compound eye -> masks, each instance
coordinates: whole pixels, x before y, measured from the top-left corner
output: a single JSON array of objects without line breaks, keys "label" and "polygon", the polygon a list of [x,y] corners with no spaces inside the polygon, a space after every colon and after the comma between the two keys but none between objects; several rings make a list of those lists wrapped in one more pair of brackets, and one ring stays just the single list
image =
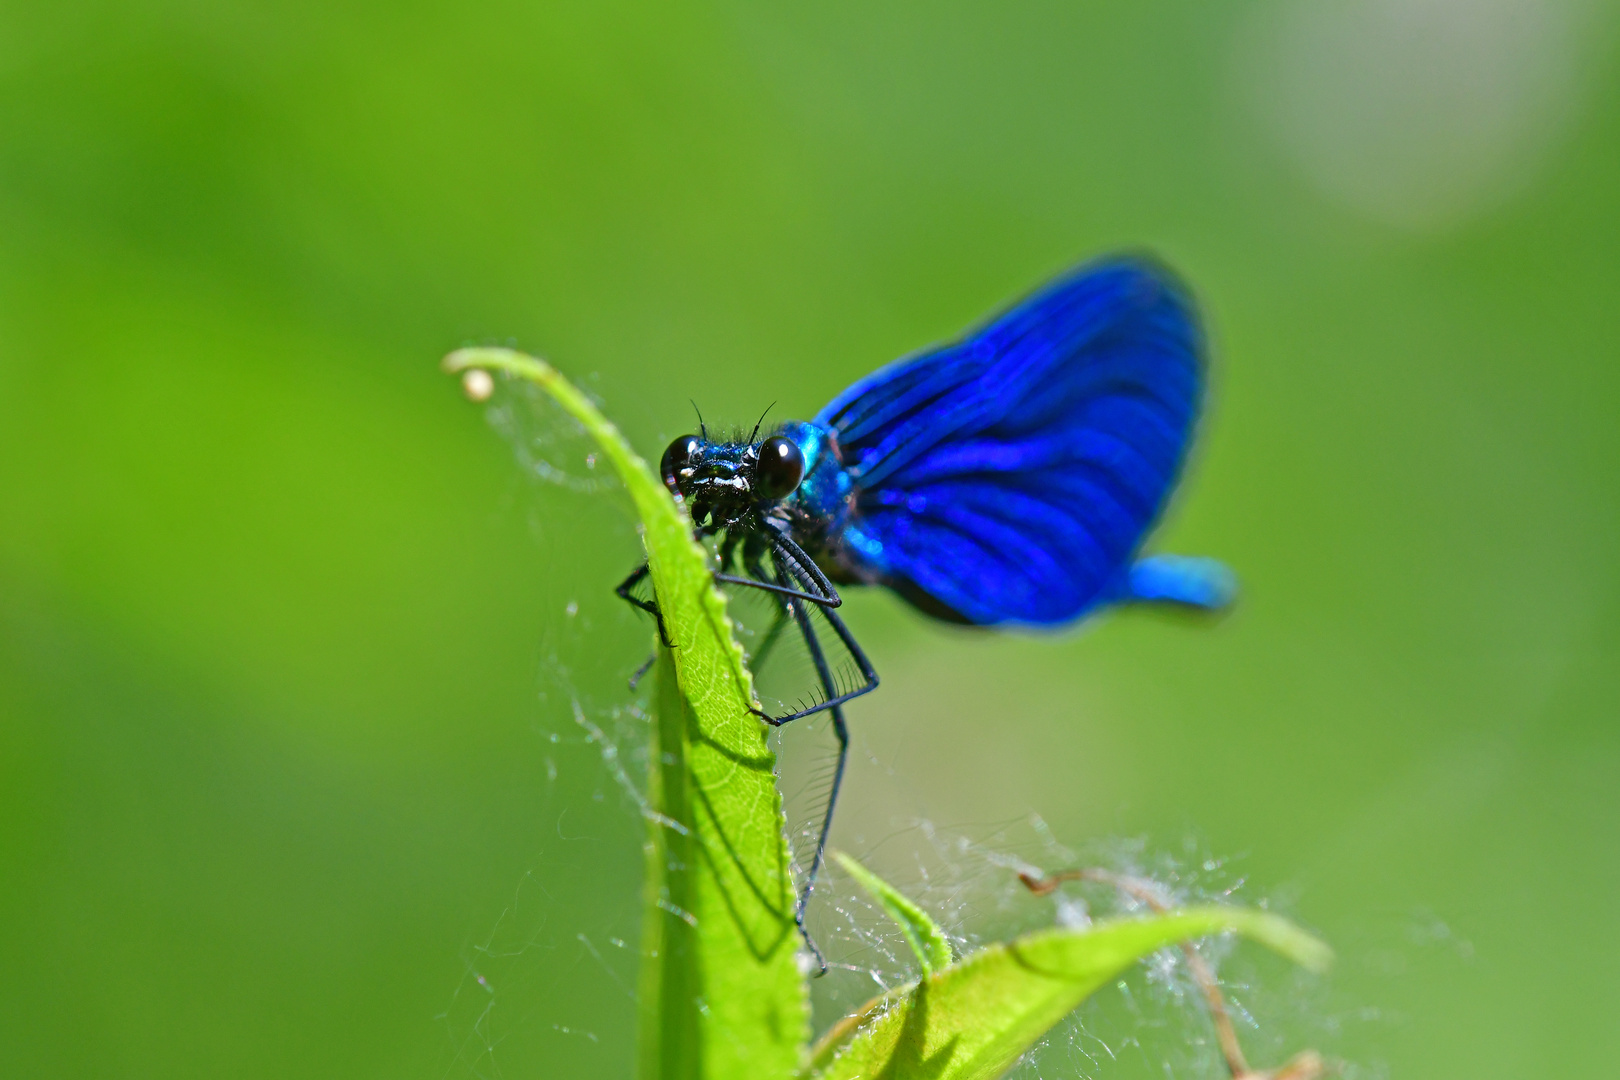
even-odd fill
[{"label": "compound eye", "polygon": [[755,471],[755,493],[764,498],[775,500],[784,498],[797,489],[803,477],[805,461],[800,448],[790,439],[780,436],[774,436],[767,439],[761,444]]},{"label": "compound eye", "polygon": [[685,435],[674,440],[665,451],[661,460],[660,473],[663,480],[673,493],[680,494],[678,471],[692,464],[701,456],[703,443],[697,436]]}]

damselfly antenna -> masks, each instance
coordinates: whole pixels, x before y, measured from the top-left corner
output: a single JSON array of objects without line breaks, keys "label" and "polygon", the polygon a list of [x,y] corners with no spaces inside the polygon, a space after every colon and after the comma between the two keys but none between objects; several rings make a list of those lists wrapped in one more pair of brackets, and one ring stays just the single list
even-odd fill
[{"label": "damselfly antenna", "polygon": [[700,437],[707,443],[706,428],[700,410],[695,404],[695,400],[689,399],[699,420],[700,428]]},{"label": "damselfly antenna", "polygon": [[765,418],[777,402],[773,402],[761,415],[754,428],[748,440],[749,443],[753,443],[756,438]]}]

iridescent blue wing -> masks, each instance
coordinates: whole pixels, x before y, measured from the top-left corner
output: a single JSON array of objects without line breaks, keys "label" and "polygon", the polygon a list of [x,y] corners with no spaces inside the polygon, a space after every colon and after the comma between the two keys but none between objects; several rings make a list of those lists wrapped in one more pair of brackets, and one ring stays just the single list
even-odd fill
[{"label": "iridescent blue wing", "polygon": [[836,543],[836,556],[859,576],[889,585],[929,612],[978,624],[1068,622],[1102,601],[1137,598],[1193,601],[1216,593],[1189,579],[1132,582],[1131,562],[1173,488],[1198,414],[1204,383],[1203,340],[1190,299],[1167,270],[1141,259],[1114,259],[1082,267],[1056,280],[960,341],[898,362],[856,383],[825,408],[816,420],[834,431],[856,492],[855,508]]}]

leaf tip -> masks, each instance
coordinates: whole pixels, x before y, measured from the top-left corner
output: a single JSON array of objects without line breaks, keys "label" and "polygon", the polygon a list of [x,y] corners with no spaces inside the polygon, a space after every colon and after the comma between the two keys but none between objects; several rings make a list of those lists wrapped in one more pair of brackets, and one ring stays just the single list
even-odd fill
[{"label": "leaf tip", "polygon": [[1237,929],[1313,973],[1322,973],[1330,967],[1335,955],[1327,943],[1281,916],[1264,912],[1251,912],[1246,920],[1247,924]]},{"label": "leaf tip", "polygon": [[916,903],[847,854],[834,850],[831,855],[845,872],[855,879],[899,927],[915,955],[925,975],[949,967],[955,958],[948,937]]},{"label": "leaf tip", "polygon": [[1335,957],[1332,948],[1321,940],[1303,931],[1299,931],[1303,948],[1300,950],[1298,962],[1304,967],[1314,973],[1323,973],[1331,967]]},{"label": "leaf tip", "polygon": [[462,371],[476,364],[475,354],[483,350],[472,348],[460,348],[449,353],[441,360],[441,368],[447,373],[454,374]]}]

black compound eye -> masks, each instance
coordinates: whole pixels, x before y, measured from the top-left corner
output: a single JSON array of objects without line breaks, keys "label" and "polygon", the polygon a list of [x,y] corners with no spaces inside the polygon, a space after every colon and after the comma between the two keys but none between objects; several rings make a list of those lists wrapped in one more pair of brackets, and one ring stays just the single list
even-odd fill
[{"label": "black compound eye", "polygon": [[665,451],[661,460],[660,475],[667,486],[674,492],[679,492],[677,472],[691,464],[701,455],[703,443],[697,436],[685,435],[674,440]]},{"label": "black compound eye", "polygon": [[780,436],[774,436],[767,439],[761,444],[755,469],[755,491],[757,495],[769,499],[782,499],[797,489],[803,477],[805,461],[800,448],[790,439]]}]

